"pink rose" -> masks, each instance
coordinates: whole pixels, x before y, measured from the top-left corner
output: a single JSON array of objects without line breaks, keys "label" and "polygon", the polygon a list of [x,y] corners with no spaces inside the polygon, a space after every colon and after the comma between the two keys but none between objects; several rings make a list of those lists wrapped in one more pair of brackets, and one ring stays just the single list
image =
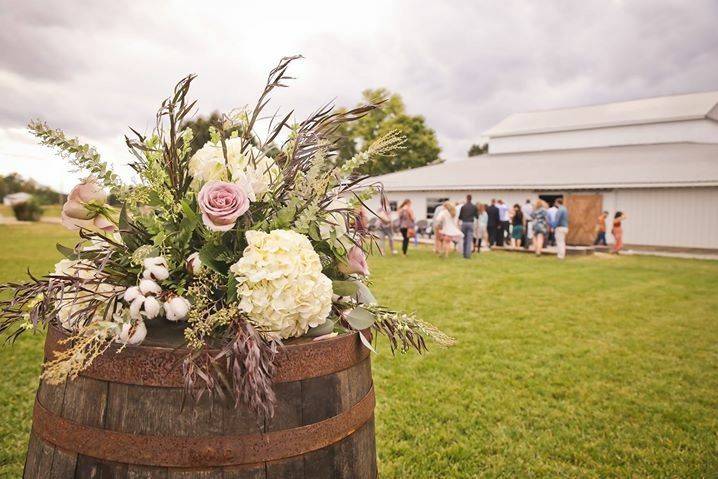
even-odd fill
[{"label": "pink rose", "polygon": [[355,245],[349,252],[347,256],[347,264],[340,264],[339,269],[345,274],[352,274],[354,273],[366,276],[369,276],[369,270],[365,254],[361,248]]},{"label": "pink rose", "polygon": [[250,202],[247,193],[240,185],[219,181],[210,181],[205,184],[200,191],[198,198],[199,206],[205,226],[212,231],[227,231],[233,228],[238,218],[248,210]]},{"label": "pink rose", "polygon": [[114,224],[105,217],[90,209],[87,205],[104,206],[107,199],[107,194],[97,182],[90,178],[74,187],[69,194],[65,203],[62,208],[61,215],[62,224],[71,229],[77,229],[81,228],[92,229],[94,228],[112,232],[115,228]]}]

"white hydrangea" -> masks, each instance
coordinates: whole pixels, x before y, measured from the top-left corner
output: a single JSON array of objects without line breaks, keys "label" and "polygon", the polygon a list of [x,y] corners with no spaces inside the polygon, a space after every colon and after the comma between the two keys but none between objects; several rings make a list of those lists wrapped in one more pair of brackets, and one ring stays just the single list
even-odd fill
[{"label": "white hydrangea", "polygon": [[196,152],[190,160],[188,166],[198,188],[203,184],[209,181],[229,181],[242,184],[248,188],[249,200],[254,201],[260,199],[268,191],[269,187],[280,176],[280,169],[272,158],[262,154],[260,150],[253,146],[248,146],[243,154],[241,150],[244,139],[238,138],[233,138],[225,141],[227,152],[227,161],[225,165],[221,144],[209,142]]},{"label": "white hydrangea", "polygon": [[307,237],[293,231],[285,230],[275,230],[270,233],[255,231],[246,231],[248,246],[244,251],[242,258],[229,269],[236,276],[238,284],[237,289],[241,309],[264,330],[265,336],[270,339],[297,337],[306,333],[310,327],[315,327],[324,323],[331,310],[332,298],[332,281],[323,274],[320,260]]},{"label": "white hydrangea", "polygon": [[[57,313],[58,319],[63,327],[69,330],[76,330],[78,326],[73,316],[87,307],[87,301],[96,296],[107,299],[120,292],[122,288],[108,283],[97,282],[103,280],[103,275],[96,269],[93,263],[87,260],[75,260],[63,259],[55,265],[54,275],[75,277],[89,282],[83,285],[89,291],[77,291],[71,287],[66,287],[61,297],[57,302]],[[99,321],[103,319],[104,313],[104,307],[98,307],[93,316],[93,321]]]}]

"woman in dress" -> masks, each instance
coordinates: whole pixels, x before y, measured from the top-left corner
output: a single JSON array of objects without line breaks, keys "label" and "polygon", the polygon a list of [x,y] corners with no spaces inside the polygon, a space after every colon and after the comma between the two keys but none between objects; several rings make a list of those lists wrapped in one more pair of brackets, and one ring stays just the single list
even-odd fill
[{"label": "woman in dress", "polygon": [[399,210],[399,226],[402,237],[402,253],[406,256],[410,239],[409,230],[414,228],[415,220],[415,216],[412,208],[410,199],[405,199],[401,204]]},{"label": "woman in dress", "polygon": [[616,211],[613,222],[612,230],[611,232],[614,238],[614,245],[611,253],[618,254],[623,246],[623,242],[622,235],[623,237],[622,222],[626,219],[626,215],[620,211]]},{"label": "woman in dress", "polygon": [[512,225],[511,236],[512,247],[517,248],[521,246],[521,242],[523,235],[523,213],[521,209],[520,205],[516,204],[513,207]]},{"label": "woman in dress", "polygon": [[533,244],[536,256],[540,256],[546,236],[547,236],[549,228],[548,223],[548,216],[547,203],[540,199],[536,203],[533,211],[531,215],[533,222],[532,226],[533,230]]},{"label": "woman in dress", "polygon": [[377,214],[379,220],[378,231],[379,247],[381,254],[386,254],[384,249],[388,240],[389,250],[393,254],[397,254],[397,252],[394,248],[393,234],[394,234],[392,223],[390,208],[387,204],[386,198],[383,198]]},{"label": "woman in dress", "polygon": [[437,232],[440,236],[441,251],[446,258],[453,249],[453,243],[463,239],[463,234],[459,228],[456,208],[453,203],[448,201],[444,203],[444,207],[437,217],[437,226],[439,231]]},{"label": "woman in dress", "polygon": [[486,205],[479,202],[476,206],[478,211],[478,219],[475,223],[474,237],[476,241],[476,247],[475,252],[480,253],[482,242],[484,238],[487,233],[488,215],[486,211]]}]

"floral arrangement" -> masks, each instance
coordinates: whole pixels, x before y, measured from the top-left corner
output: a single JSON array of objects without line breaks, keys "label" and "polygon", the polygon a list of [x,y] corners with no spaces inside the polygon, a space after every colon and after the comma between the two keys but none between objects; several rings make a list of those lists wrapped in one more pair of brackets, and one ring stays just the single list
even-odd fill
[{"label": "floral arrangement", "polygon": [[[0,286],[0,332],[12,340],[25,331],[51,324],[69,333],[66,349],[44,365],[43,379],[55,384],[75,377],[113,344],[121,344],[117,351],[142,343],[157,321],[180,322],[188,352],[182,366],[187,392],[196,398],[207,392],[224,396],[229,391],[237,404],[248,404],[261,418],[273,415],[274,395],[272,390],[273,358],[285,340],[305,336],[320,339],[356,330],[367,348],[373,349],[367,329],[387,336],[392,351],[425,350],[427,337],[447,346],[454,340],[412,315],[379,306],[369,289],[366,254],[372,247],[373,237],[356,220],[357,210],[372,194],[382,194],[379,187],[352,173],[374,155],[389,155],[405,141],[394,132],[378,139],[349,161],[338,165],[336,147],[338,127],[382,106],[378,103],[343,112],[326,105],[301,123],[290,124],[291,115],[270,118],[264,139],[254,131],[273,89],[285,86],[287,68],[296,57],[287,57],[273,69],[255,107],[233,111],[210,128],[210,141],[193,152],[193,130],[184,126],[196,107],[187,97],[194,75],[182,79],[161,105],[153,134],[146,136],[135,131],[125,140],[135,159],[131,165],[138,178],[133,185],[124,184],[93,148],[35,120],[28,127],[44,144],[56,149],[89,177],[71,190],[62,209],[62,224],[79,232],[80,242],[72,248],[57,245],[64,257],[50,274]],[[108,193],[118,201],[120,207],[108,204]],[[274,142],[283,133],[287,137],[279,147]]]}]

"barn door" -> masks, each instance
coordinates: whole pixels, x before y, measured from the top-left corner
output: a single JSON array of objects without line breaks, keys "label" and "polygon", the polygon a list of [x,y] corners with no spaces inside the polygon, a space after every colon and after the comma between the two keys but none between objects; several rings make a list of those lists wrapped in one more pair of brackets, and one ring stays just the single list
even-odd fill
[{"label": "barn door", "polygon": [[567,238],[567,244],[577,246],[588,246],[593,244],[595,237],[597,220],[602,210],[602,195],[598,194],[569,194],[564,197],[566,206],[569,214],[569,230]]}]

